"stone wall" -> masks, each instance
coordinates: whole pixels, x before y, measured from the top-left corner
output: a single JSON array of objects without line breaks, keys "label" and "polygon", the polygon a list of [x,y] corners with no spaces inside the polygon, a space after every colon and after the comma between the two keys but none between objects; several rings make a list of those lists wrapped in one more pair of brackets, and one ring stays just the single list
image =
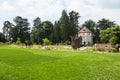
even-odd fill
[{"label": "stone wall", "polygon": [[112,45],[109,43],[97,43],[95,44],[95,48],[96,50],[101,49],[105,49],[103,50],[107,51],[112,48]]}]

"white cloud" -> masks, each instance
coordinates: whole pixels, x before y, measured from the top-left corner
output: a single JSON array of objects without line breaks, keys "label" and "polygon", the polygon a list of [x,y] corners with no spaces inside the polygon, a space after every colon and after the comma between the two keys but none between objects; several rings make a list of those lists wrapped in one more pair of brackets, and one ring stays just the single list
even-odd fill
[{"label": "white cloud", "polygon": [[120,0],[93,0],[95,1],[89,0],[85,0],[86,3],[94,5],[102,8],[113,9],[120,9],[120,5],[118,4],[120,4]]},{"label": "white cloud", "polygon": [[14,11],[16,9],[14,7],[10,5],[7,1],[4,1],[0,6],[1,9],[3,10],[10,11]]},{"label": "white cloud", "polygon": [[32,3],[33,0],[17,0],[16,2],[18,6],[25,6],[31,3]]}]

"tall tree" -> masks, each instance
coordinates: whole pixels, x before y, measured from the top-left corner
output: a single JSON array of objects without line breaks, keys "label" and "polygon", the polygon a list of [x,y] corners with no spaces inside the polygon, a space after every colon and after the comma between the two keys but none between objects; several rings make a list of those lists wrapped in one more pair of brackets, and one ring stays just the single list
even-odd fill
[{"label": "tall tree", "polygon": [[61,41],[61,35],[60,22],[59,21],[55,21],[52,33],[51,34],[51,41],[54,43],[60,43]]},{"label": "tall tree", "polygon": [[70,26],[68,25],[70,24],[69,17],[67,14],[68,13],[64,10],[63,9],[61,17],[59,21],[60,21],[60,25],[61,35],[61,42],[65,43],[63,42],[71,40],[70,39],[69,35],[70,36],[69,34],[69,30],[68,30]]},{"label": "tall tree", "polygon": [[43,25],[44,33],[45,37],[49,39],[50,41],[50,36],[53,30],[53,24],[49,21],[45,21],[41,24],[43,24],[42,27]]},{"label": "tall tree", "polygon": [[15,22],[15,24],[11,29],[10,33],[12,38],[12,41],[15,42],[17,41],[17,38],[20,38],[21,42],[23,42],[24,44],[25,40],[31,39],[30,38],[30,34],[29,29],[30,31],[28,20],[25,18],[23,18],[19,16],[15,17],[13,21]]},{"label": "tall tree", "polygon": [[42,43],[42,39],[45,38],[43,25],[40,18],[38,16],[35,20],[34,18],[33,25],[35,27],[32,28],[31,37],[32,41],[37,44],[41,44]]},{"label": "tall tree", "polygon": [[96,25],[95,21],[91,20],[88,20],[84,22],[83,26],[85,26],[93,32],[95,31]]},{"label": "tall tree", "polygon": [[3,34],[5,35],[5,39],[8,40],[10,39],[10,30],[12,27],[12,23],[8,22],[10,21],[6,21],[2,24],[4,25],[3,28]]},{"label": "tall tree", "polygon": [[78,24],[79,24],[78,20],[80,17],[79,13],[75,11],[70,11],[72,12],[69,12],[70,25],[69,29],[68,32],[69,30],[69,35],[73,36],[77,36],[76,35],[78,32],[78,26],[79,28]]},{"label": "tall tree", "polygon": [[101,30],[104,30],[111,27],[116,25],[114,21],[110,21],[109,19],[102,18],[104,19],[99,20],[97,23],[97,28]]}]

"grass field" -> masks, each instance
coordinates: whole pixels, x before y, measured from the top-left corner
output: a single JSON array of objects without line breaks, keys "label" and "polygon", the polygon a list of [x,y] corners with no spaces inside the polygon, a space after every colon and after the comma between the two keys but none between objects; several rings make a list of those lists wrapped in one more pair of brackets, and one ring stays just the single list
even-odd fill
[{"label": "grass field", "polygon": [[87,52],[69,51],[65,51],[47,50],[30,49],[18,48],[14,48],[7,46],[0,46],[0,80],[120,80],[120,54],[104,54]]}]

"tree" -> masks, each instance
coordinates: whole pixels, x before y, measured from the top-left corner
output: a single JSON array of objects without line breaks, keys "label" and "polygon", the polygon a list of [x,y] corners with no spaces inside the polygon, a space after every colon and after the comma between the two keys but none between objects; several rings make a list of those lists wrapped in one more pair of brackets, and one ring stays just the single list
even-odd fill
[{"label": "tree", "polygon": [[118,37],[116,36],[112,36],[109,40],[110,43],[112,44],[116,44],[118,40]]},{"label": "tree", "polygon": [[79,25],[78,19],[80,18],[79,13],[75,11],[73,11],[69,12],[69,14],[70,26],[68,32],[69,30],[69,35],[73,36],[77,36],[76,35],[78,32],[78,26],[79,28],[78,23]]},{"label": "tree", "polygon": [[5,42],[6,41],[5,38],[4,34],[0,32],[0,42]]},{"label": "tree", "polygon": [[51,39],[50,40],[54,43],[60,43],[61,41],[61,35],[60,22],[59,21],[55,21],[52,33],[51,34]]},{"label": "tree", "polygon": [[95,32],[96,24],[93,20],[88,20],[84,22],[83,26],[85,26],[89,29],[94,33]]},{"label": "tree", "polygon": [[51,34],[52,40],[51,41],[55,43],[62,43],[60,42],[65,43],[67,40],[69,43],[70,39],[71,41],[70,36],[76,36],[78,31],[78,21],[79,17],[80,17],[78,12],[72,11],[71,11],[68,16],[67,11],[63,10],[60,18],[57,22],[56,20],[53,28],[53,32]]},{"label": "tree", "polygon": [[[110,21],[109,19],[102,18],[104,19],[102,19],[97,22],[97,26],[95,28],[95,39],[94,37],[95,42],[99,42],[98,43],[101,41],[99,36],[100,34],[100,30],[106,30],[106,29],[116,25],[114,21]],[[105,41],[106,41],[106,40],[105,39]]]},{"label": "tree", "polygon": [[44,24],[42,26],[44,30],[44,34],[46,38],[50,39],[50,36],[53,30],[53,24],[49,21],[45,21],[41,23]]},{"label": "tree", "polygon": [[120,44],[120,26],[114,26],[110,28],[108,28],[105,30],[101,30],[100,32],[100,36],[101,42],[105,43],[109,43],[108,42],[112,44]]},{"label": "tree", "polygon": [[70,41],[69,35],[70,37],[69,32],[69,30],[68,30],[70,26],[68,25],[70,24],[69,20],[69,16],[68,16],[66,11],[64,10],[63,9],[61,17],[59,21],[60,21],[60,28],[61,34],[60,32],[61,36],[61,42],[64,43],[66,41]]},{"label": "tree", "polygon": [[43,25],[39,17],[37,17],[33,22],[33,26],[35,27],[32,28],[31,37],[32,41],[37,44],[41,44],[42,43],[42,39],[45,38],[44,31],[44,29],[42,25]]},{"label": "tree", "polygon": [[3,28],[3,34],[5,35],[5,39],[8,40],[10,39],[10,30],[12,27],[12,23],[8,22],[10,21],[6,21],[2,24],[4,25]]},{"label": "tree", "polygon": [[28,20],[25,18],[23,18],[19,16],[16,17],[12,20],[16,23],[15,24],[12,28],[11,27],[10,34],[12,38],[12,41],[15,42],[17,41],[17,38],[20,38],[21,42],[24,43],[26,42],[24,41],[30,39],[30,34],[29,29],[30,31]]},{"label": "tree", "polygon": [[100,30],[104,30],[111,27],[116,25],[114,21],[110,21],[109,19],[102,18],[104,19],[99,20],[97,23],[97,28]]}]

